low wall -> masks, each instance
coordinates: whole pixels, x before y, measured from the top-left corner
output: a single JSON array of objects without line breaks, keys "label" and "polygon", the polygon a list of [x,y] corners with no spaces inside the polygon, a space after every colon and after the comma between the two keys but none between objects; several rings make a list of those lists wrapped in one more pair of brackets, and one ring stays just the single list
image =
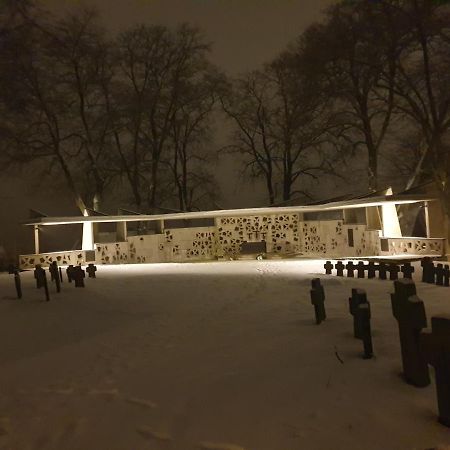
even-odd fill
[{"label": "low wall", "polygon": [[73,251],[53,252],[36,254],[26,255],[20,255],[19,259],[20,261],[20,269],[29,269],[34,268],[36,264],[41,264],[42,267],[48,267],[54,260],[60,265],[74,265],[85,264],[96,261],[95,252],[87,250],[71,250]]},{"label": "low wall", "polygon": [[443,256],[445,253],[445,238],[425,238],[403,237],[401,238],[381,238],[380,240],[381,246],[380,255],[408,255],[431,256]]}]

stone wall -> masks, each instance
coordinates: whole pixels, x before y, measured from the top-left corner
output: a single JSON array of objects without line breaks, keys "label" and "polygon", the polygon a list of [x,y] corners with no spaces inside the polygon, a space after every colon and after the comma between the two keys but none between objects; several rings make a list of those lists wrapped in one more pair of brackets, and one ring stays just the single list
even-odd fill
[{"label": "stone wall", "polygon": [[20,255],[20,269],[31,269],[35,267],[35,265],[39,264],[43,267],[48,267],[54,260],[60,265],[77,265],[81,264],[83,265],[87,263],[96,261],[95,255],[95,251],[71,250],[73,251],[55,252],[27,255]]},{"label": "stone wall", "polygon": [[184,228],[166,229],[163,234],[148,235],[128,237],[130,257],[130,262],[175,262],[216,259],[216,235],[214,227],[194,227],[192,228]]},{"label": "stone wall", "polygon": [[381,238],[381,248],[380,255],[405,255],[442,256],[445,251],[445,239],[429,238],[415,238],[404,237],[402,238]]},{"label": "stone wall", "polygon": [[[378,230],[367,230],[365,225],[344,224],[342,220],[329,220],[325,221],[308,221],[300,222],[300,254],[312,257],[341,257],[364,256],[375,255],[379,254],[379,234]],[[349,240],[353,235],[353,245]]]},{"label": "stone wall", "polygon": [[267,253],[284,254],[293,254],[298,252],[299,248],[299,222],[297,214],[287,214],[283,215],[261,216],[233,217],[216,218],[217,238],[217,246],[218,256],[235,258],[239,256],[241,245],[244,242],[250,242],[267,241]]},{"label": "stone wall", "polygon": [[128,242],[116,242],[114,243],[99,243],[95,244],[96,249],[95,258],[96,263],[101,264],[120,264],[129,262],[129,247]]}]

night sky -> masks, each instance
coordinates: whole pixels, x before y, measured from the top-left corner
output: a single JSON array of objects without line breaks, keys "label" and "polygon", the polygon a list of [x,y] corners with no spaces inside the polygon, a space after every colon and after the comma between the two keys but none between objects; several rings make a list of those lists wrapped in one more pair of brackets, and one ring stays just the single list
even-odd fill
[{"label": "night sky", "polygon": [[[274,57],[291,41],[301,34],[308,25],[320,19],[323,9],[332,4],[331,0],[172,0],[92,0],[84,2],[72,0],[43,0],[43,5],[55,14],[61,14],[80,3],[95,6],[99,11],[105,27],[113,33],[137,23],[149,23],[173,26],[183,22],[194,24],[201,28],[212,45],[211,61],[230,75],[234,75],[257,68]],[[32,230],[23,230],[19,223],[27,218],[29,208],[34,208],[51,215],[78,214],[70,195],[48,181],[33,180],[29,172],[25,171],[18,175],[8,173],[0,178],[0,207],[3,212],[8,211],[8,220],[0,220],[0,244],[13,251],[32,252]],[[243,184],[239,181],[236,171],[238,166],[228,156],[220,160],[217,175],[222,195],[221,206],[226,208],[263,205],[265,201],[265,193],[259,185]],[[215,144],[216,148],[225,142],[227,129],[222,125],[218,129]],[[110,205],[114,209],[120,205]]]}]

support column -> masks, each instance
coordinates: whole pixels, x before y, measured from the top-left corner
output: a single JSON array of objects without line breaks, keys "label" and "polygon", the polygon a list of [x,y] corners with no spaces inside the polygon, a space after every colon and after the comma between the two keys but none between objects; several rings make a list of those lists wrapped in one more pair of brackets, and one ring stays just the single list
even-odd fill
[{"label": "support column", "polygon": [[40,252],[39,234],[39,227],[38,225],[34,225],[34,236],[35,250],[35,254],[39,254]]},{"label": "support column", "polygon": [[156,220],[156,225],[155,230],[157,234],[163,234],[164,232],[164,220],[158,220],[157,222]]},{"label": "support column", "polygon": [[[82,250],[95,250],[94,243],[94,226],[93,222],[87,221],[83,222],[82,241]],[[83,215],[87,217],[89,214],[87,210],[85,209]]]},{"label": "support column", "polygon": [[117,242],[125,242],[127,239],[127,222],[123,221],[125,222],[117,222],[116,227],[116,238]]},{"label": "support column", "polygon": [[431,237],[430,229],[429,212],[428,206],[428,202],[424,202],[424,213],[425,219],[426,233],[426,237],[429,238]]}]

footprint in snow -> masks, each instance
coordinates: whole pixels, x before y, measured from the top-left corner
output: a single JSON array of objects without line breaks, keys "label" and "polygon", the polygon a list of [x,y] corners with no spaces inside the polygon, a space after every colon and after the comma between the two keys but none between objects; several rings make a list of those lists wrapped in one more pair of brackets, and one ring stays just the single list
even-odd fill
[{"label": "footprint in snow", "polygon": [[156,408],[157,405],[153,402],[143,399],[131,397],[126,397],[125,400],[130,403],[145,407],[151,409]]},{"label": "footprint in snow", "polygon": [[242,447],[238,445],[226,443],[204,442],[203,442],[199,444],[199,449],[204,450],[246,450]]},{"label": "footprint in snow", "polygon": [[167,441],[172,441],[172,438],[168,433],[161,431],[154,430],[147,426],[142,426],[136,429],[136,431],[140,434],[145,437],[154,439],[160,441],[169,442]]}]

